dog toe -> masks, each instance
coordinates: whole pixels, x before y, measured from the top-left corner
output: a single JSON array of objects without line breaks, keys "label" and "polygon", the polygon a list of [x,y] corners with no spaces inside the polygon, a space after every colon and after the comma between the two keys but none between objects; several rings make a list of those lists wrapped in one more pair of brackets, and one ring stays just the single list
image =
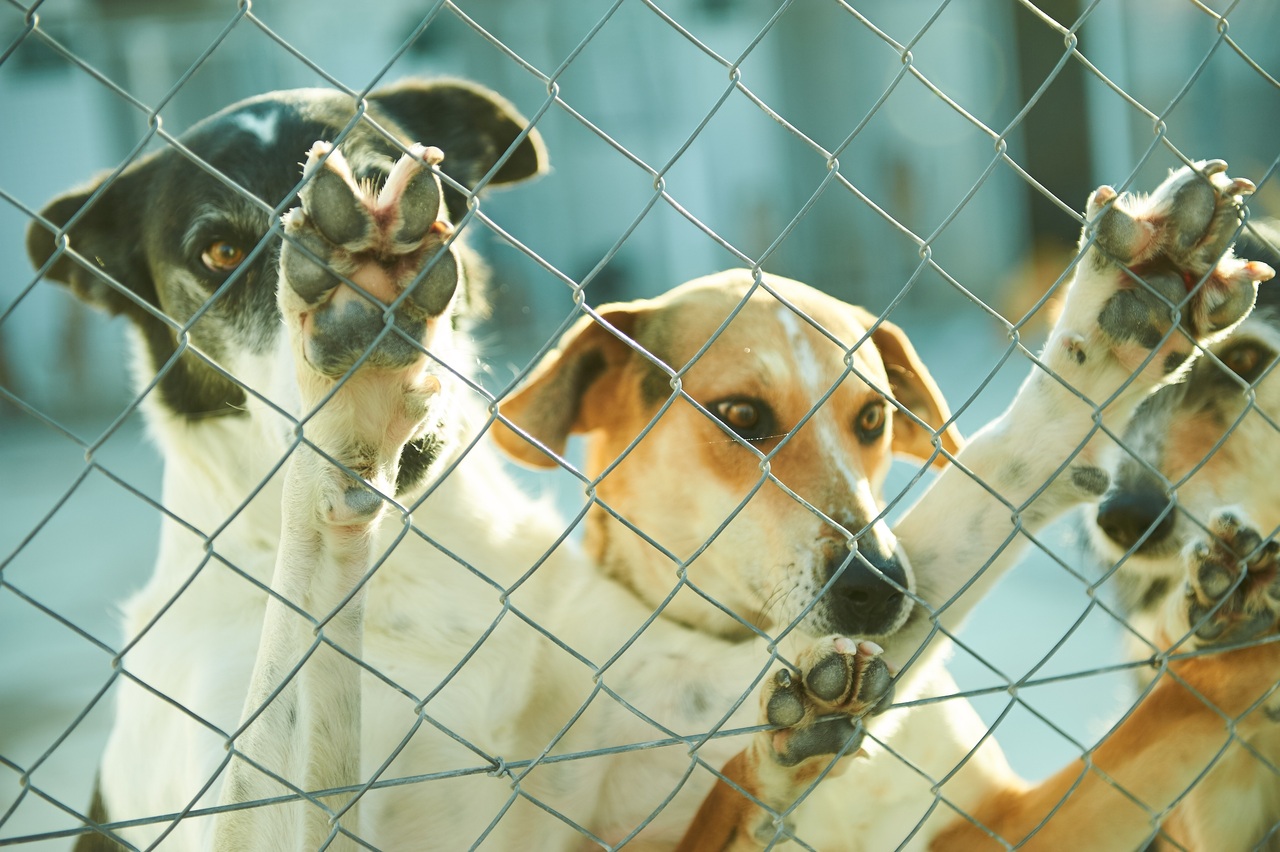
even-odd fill
[{"label": "dog toe", "polygon": [[417,246],[441,220],[443,192],[439,178],[428,166],[441,162],[444,154],[438,149],[420,145],[415,145],[394,166],[376,200],[379,216],[392,222],[388,230],[395,242],[407,247]]},{"label": "dog toe", "polygon": [[303,208],[319,231],[332,243],[357,251],[371,240],[375,226],[372,214],[340,150],[325,142],[316,142],[310,151],[304,170],[307,181],[300,192]]},{"label": "dog toe", "polygon": [[797,691],[796,684],[789,671],[782,669],[775,674],[771,686],[771,693],[766,701],[765,716],[768,723],[775,726],[790,727],[799,724],[804,717],[806,710],[805,702]]}]

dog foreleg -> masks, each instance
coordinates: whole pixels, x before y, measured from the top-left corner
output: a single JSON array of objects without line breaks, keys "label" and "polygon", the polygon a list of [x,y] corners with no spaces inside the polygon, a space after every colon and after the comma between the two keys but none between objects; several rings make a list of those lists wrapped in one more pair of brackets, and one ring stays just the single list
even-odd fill
[{"label": "dog foreleg", "polygon": [[[275,797],[352,785],[359,782],[361,704],[359,659],[362,651],[363,590],[357,587],[369,565],[376,520],[331,527],[316,511],[318,486],[337,478],[324,469],[337,470],[308,449],[299,447],[287,468],[281,544],[241,729],[223,792],[223,804],[246,804]],[[286,804],[229,811],[218,819],[216,849],[311,849],[323,847],[333,830],[329,813],[301,800]],[[346,796],[315,800],[338,816]],[[344,829],[355,831],[355,809],[341,815]],[[330,848],[344,848],[341,836]]]},{"label": "dog foreleg", "polygon": [[1088,201],[1080,254],[1062,314],[1038,360],[1007,412],[979,432],[894,528],[911,561],[929,612],[919,606],[906,627],[884,642],[890,658],[905,664],[938,629],[952,630],[1026,549],[1031,536],[1065,511],[1104,494],[1110,482],[1099,458],[1108,434],[1119,435],[1141,401],[1158,387],[1176,379],[1206,345],[1227,335],[1251,311],[1259,283],[1275,274],[1267,265],[1236,259],[1229,248],[1241,218],[1241,198],[1254,190],[1251,182],[1227,178],[1224,163],[1216,161],[1174,172],[1150,197],[1119,196],[1108,186],[1095,191]]},{"label": "dog foreleg", "polygon": [[286,215],[279,302],[290,337],[304,411],[300,441],[285,467],[281,541],[261,638],[237,746],[223,790],[223,804],[233,807],[292,793],[293,801],[272,806],[234,807],[220,815],[214,835],[217,850],[353,849],[359,823],[351,791],[316,797],[314,793],[357,786],[361,779],[361,667],[364,583],[375,564],[376,533],[388,499],[394,496],[401,454],[407,442],[424,433],[430,405],[442,389],[422,346],[442,327],[458,283],[459,265],[446,241],[453,229],[444,221],[439,180],[427,166],[441,159],[438,150],[418,147],[394,166],[379,192],[357,185],[339,150],[318,142],[309,154],[301,207]]}]

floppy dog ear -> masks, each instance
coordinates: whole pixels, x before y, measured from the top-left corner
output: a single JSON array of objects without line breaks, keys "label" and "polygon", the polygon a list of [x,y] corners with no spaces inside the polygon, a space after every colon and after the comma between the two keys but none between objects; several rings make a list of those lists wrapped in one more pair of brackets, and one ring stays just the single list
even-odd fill
[{"label": "floppy dog ear", "polygon": [[[938,431],[941,445],[948,453],[955,454],[963,447],[963,439],[954,422],[943,427],[950,417],[949,408],[942,394],[902,329],[859,308],[855,309],[864,328],[871,328],[875,322],[880,322],[871,336],[884,364],[894,398],[928,426],[928,431],[908,417],[900,415],[893,419],[893,451],[925,461],[934,455],[933,433]],[[934,466],[943,467],[949,462],[945,456],[940,455],[934,459]]]},{"label": "floppy dog ear", "polygon": [[[561,339],[557,348],[546,355],[522,384],[499,403],[499,411],[529,438],[500,421],[494,423],[492,432],[499,445],[517,461],[536,467],[555,467],[556,460],[530,441],[530,437],[558,456],[563,456],[569,434],[588,432],[600,426],[599,413],[611,409],[600,397],[620,386],[616,374],[637,354],[610,329],[588,316],[577,321]],[[634,339],[638,313],[633,307],[613,305],[599,309],[603,319],[620,332]]]},{"label": "floppy dog ear", "polygon": [[53,228],[63,230],[74,217],[76,222],[67,230],[68,246],[80,259],[67,252],[60,254],[45,272],[46,278],[68,285],[78,297],[113,314],[124,314],[142,323],[151,315],[114,284],[110,283],[108,276],[152,306],[159,305],[156,286],[145,261],[140,227],[152,157],[132,166],[111,181],[89,207],[84,206],[105,180],[103,176],[50,202],[39,214],[50,224],[35,220],[27,228],[26,245],[31,263],[39,270],[54,256],[58,246]]},{"label": "floppy dog ear", "polygon": [[[528,123],[508,100],[481,86],[457,80],[426,81],[408,80],[371,93],[370,99],[380,111],[387,113],[412,137],[411,141],[440,148],[446,154],[440,170],[471,190],[515,142]],[[523,181],[543,173],[547,167],[547,155],[540,133],[531,128],[486,186],[490,187]],[[465,211],[465,201],[451,191],[448,195],[451,214],[456,221]]]}]

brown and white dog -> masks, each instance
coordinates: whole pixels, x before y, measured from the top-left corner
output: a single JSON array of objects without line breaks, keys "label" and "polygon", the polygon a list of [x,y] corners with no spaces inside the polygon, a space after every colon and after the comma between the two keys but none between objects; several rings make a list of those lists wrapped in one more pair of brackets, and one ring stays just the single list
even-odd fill
[{"label": "brown and white dog", "polygon": [[[1237,259],[1228,248],[1239,226],[1239,203],[1253,185],[1225,177],[1225,164],[1213,162],[1172,174],[1149,198],[1119,196],[1107,186],[1091,195],[1080,256],[1063,311],[1032,374],[1007,412],[976,435],[893,530],[914,564],[921,603],[898,633],[878,640],[892,659],[912,661],[900,678],[907,686],[939,664],[928,643],[939,626],[950,627],[969,609],[971,600],[1017,558],[1020,539],[1070,507],[1100,497],[1108,488],[1101,429],[1122,431],[1146,396],[1192,369],[1202,348],[1222,342],[1251,310],[1259,282],[1274,275],[1267,265]],[[757,850],[790,835],[821,849],[921,848],[966,850],[992,848],[1132,850],[1152,839],[1166,813],[1235,733],[1246,740],[1273,725],[1277,644],[1217,656],[1167,660],[1168,673],[1115,732],[1083,761],[1037,786],[1028,786],[992,759],[976,772],[971,758],[938,775],[920,765],[919,820],[885,829],[867,821],[863,800],[879,801],[893,778],[859,768],[898,764],[900,756],[870,748],[871,760],[833,766],[839,777],[817,783],[832,767],[831,753],[856,751],[861,732],[835,742],[814,732],[882,710],[889,681],[877,645],[841,638],[822,641],[802,661],[797,675],[783,670],[767,683],[761,698],[761,720],[773,724],[725,766],[725,778],[705,801],[681,849]],[[1200,546],[1190,554],[1189,596],[1170,596],[1170,606],[1193,647],[1275,631],[1280,595],[1272,549],[1225,517],[1212,529],[1250,562],[1246,580],[1233,584],[1236,558],[1226,547]],[[970,773],[959,786],[951,771]],[[866,719],[877,741],[877,720]]]},{"label": "brown and white dog", "polygon": [[[1274,539],[1280,527],[1280,481],[1272,474],[1280,460],[1280,373],[1274,367],[1280,347],[1280,291],[1271,286],[1261,290],[1254,310],[1229,338],[1210,348],[1212,356],[1200,359],[1179,383],[1158,390],[1137,410],[1111,465],[1112,485],[1089,525],[1095,552],[1114,572],[1135,661],[1168,651],[1188,652],[1199,646],[1247,640],[1250,629],[1237,625],[1226,638],[1213,635],[1228,615],[1262,604],[1255,632],[1265,632],[1273,620],[1265,599],[1250,593],[1269,568]],[[1164,836],[1184,848],[1234,850],[1280,847],[1280,729],[1262,727],[1255,736],[1237,741],[1195,785],[1163,825]],[[1254,221],[1241,236],[1239,250],[1280,267],[1280,232],[1274,223]],[[1237,562],[1249,566],[1246,580],[1202,626],[1198,610],[1194,637],[1187,637],[1186,595],[1202,598],[1205,584],[1224,597],[1240,572]],[[1228,546],[1236,554],[1226,565],[1231,582],[1225,588],[1212,582]],[[1280,670],[1263,670],[1262,688],[1280,679]],[[1138,670],[1144,688],[1156,670]],[[1245,673],[1222,670],[1223,675],[1242,682]]]}]

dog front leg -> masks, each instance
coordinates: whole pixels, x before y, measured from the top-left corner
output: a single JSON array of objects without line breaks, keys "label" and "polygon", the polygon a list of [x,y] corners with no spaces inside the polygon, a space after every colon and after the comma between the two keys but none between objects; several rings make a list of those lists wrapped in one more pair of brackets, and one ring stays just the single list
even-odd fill
[{"label": "dog front leg", "polygon": [[[418,146],[392,169],[380,191],[357,185],[339,150],[318,142],[309,154],[301,207],[286,215],[279,304],[289,331],[303,407],[301,438],[286,466],[281,541],[254,671],[222,798],[229,808],[217,821],[214,844],[218,850],[355,849],[358,826],[356,797],[349,791],[316,797],[317,792],[358,786],[361,780],[361,664],[365,585],[376,563],[376,535],[388,500],[393,497],[405,443],[423,434],[440,387],[423,348],[440,326],[457,288],[460,264],[446,243],[453,229],[444,221],[439,180],[430,169],[441,153]],[[281,795],[292,801],[266,806],[253,804]]]},{"label": "dog front leg", "polygon": [[918,607],[907,627],[884,642],[891,658],[906,663],[938,627],[951,631],[1015,561],[1035,534],[1067,510],[1103,495],[1110,483],[1099,458],[1108,434],[1119,435],[1139,403],[1159,386],[1175,380],[1208,344],[1227,335],[1252,309],[1259,283],[1275,274],[1268,266],[1235,258],[1229,247],[1241,220],[1241,198],[1254,190],[1250,182],[1227,178],[1224,163],[1214,161],[1173,173],[1150,197],[1119,196],[1108,186],[1093,192],[1088,202],[1079,258],[1062,313],[1044,349],[1009,409],[977,434],[894,528],[911,561],[927,607]]},{"label": "dog front leg", "polygon": [[[334,467],[306,448],[298,448],[286,471],[282,537],[257,658],[233,759],[223,791],[223,804],[247,804],[279,797],[355,785],[359,780],[361,709],[359,660],[362,656],[364,591],[360,583],[371,561],[376,519],[334,526],[316,512],[317,496],[334,490]],[[217,821],[216,849],[316,849],[329,842],[337,817],[348,832],[356,830],[356,809],[345,810],[350,795],[315,799],[322,808],[304,801],[229,811]],[[345,838],[339,836],[330,848],[345,848]]]}]

